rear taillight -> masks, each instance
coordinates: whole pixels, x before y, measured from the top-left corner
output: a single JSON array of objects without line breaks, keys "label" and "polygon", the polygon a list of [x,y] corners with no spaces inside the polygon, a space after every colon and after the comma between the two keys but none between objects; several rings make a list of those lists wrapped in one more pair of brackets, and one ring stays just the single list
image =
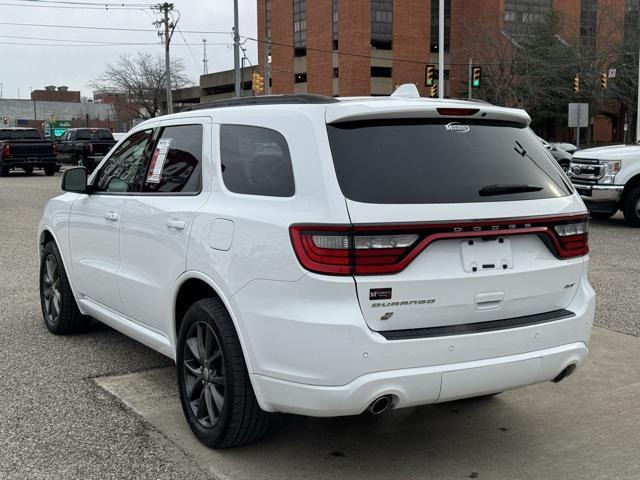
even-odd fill
[{"label": "rear taillight", "polygon": [[317,273],[336,275],[369,275],[390,274],[402,271],[418,255],[432,243],[440,240],[474,238],[491,238],[520,235],[537,235],[557,258],[564,259],[586,255],[588,251],[588,219],[585,214],[559,217],[546,217],[534,219],[516,219],[468,222],[399,225],[367,226],[294,225],[290,227],[292,243],[297,257],[304,268]]},{"label": "rear taillight", "polygon": [[11,154],[11,148],[9,144],[5,144],[2,149],[1,154],[2,157],[9,157]]},{"label": "rear taillight", "polygon": [[557,224],[553,227],[559,241],[558,255],[562,258],[569,258],[586,255],[589,251],[588,242],[588,218],[583,220]]},{"label": "rear taillight", "polygon": [[54,141],[54,143],[52,143],[52,154],[56,155],[57,153],[57,145]]}]

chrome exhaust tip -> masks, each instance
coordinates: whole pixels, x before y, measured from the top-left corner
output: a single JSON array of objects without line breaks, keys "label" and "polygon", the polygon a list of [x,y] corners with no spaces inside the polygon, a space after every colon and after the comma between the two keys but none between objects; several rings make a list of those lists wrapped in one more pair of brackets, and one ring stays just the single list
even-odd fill
[{"label": "chrome exhaust tip", "polygon": [[380,397],[375,400],[367,407],[366,411],[373,415],[379,415],[383,413],[391,404],[391,396],[386,395]]},{"label": "chrome exhaust tip", "polygon": [[576,367],[576,364],[571,364],[566,367],[553,379],[553,383],[558,383],[563,380],[571,374],[572,374]]}]

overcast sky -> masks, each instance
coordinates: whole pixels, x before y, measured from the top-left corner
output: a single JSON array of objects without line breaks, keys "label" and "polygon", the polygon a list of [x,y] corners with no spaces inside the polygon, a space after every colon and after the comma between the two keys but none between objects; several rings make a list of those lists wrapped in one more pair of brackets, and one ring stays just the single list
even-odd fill
[{"label": "overcast sky", "polygon": [[[82,41],[151,43],[159,41],[156,32],[89,30],[10,25],[0,24],[0,56],[3,65],[0,70],[3,98],[19,98],[29,98],[30,88],[40,89],[47,85],[65,85],[89,97],[91,92],[88,82],[100,74],[107,63],[115,62],[120,54],[127,53],[134,54],[139,51],[163,52],[162,45],[140,46],[125,45],[113,46],[67,46],[71,43],[60,40],[78,40]],[[150,29],[158,14],[149,9],[121,10],[33,7],[36,2],[20,0],[0,0],[0,22],[135,28]],[[197,34],[183,33],[186,43],[198,44],[188,47],[177,29],[172,41],[172,57],[182,58],[192,82],[197,85],[199,75],[203,73],[203,56],[202,39],[206,38],[210,72],[233,68],[232,36],[228,34]],[[231,31],[233,24],[233,0],[172,0],[181,17],[178,26],[181,30],[217,31]],[[240,0],[240,34],[256,37],[256,0]],[[256,43],[248,40],[245,44],[250,61],[255,63],[257,56]],[[146,4],[145,0],[105,0],[111,3]],[[41,45],[9,45],[5,43],[24,43]],[[100,0],[84,0],[84,2],[97,2]],[[35,40],[35,38],[54,40]]]}]

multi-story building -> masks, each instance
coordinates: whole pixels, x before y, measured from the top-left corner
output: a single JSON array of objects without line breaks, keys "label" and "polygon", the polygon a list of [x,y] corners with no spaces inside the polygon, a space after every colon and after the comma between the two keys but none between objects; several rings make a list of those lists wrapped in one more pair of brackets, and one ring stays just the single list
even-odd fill
[{"label": "multi-story building", "polygon": [[[332,95],[388,95],[398,83],[414,82],[426,93],[424,78],[426,64],[438,64],[439,0],[257,0],[258,12],[259,60],[261,71],[264,67],[264,50],[268,45],[271,61],[271,84],[273,93],[305,92]],[[445,0],[444,42],[446,90],[448,95],[455,96],[463,91],[461,80],[466,82],[466,64],[477,47],[471,26],[483,25],[514,39],[527,33],[528,28],[553,8],[562,13],[567,40],[579,38],[581,46],[595,48],[598,40],[598,27],[604,20],[600,4],[606,2],[611,8],[605,13],[609,18],[611,9],[619,12],[620,31],[634,28],[637,24],[638,0],[527,0]],[[623,22],[622,16],[626,9],[627,15]]]}]

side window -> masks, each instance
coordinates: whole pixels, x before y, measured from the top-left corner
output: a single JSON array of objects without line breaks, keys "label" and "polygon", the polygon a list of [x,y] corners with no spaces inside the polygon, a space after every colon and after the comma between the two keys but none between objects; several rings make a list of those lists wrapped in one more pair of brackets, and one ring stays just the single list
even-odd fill
[{"label": "side window", "polygon": [[232,192],[245,194],[282,197],[288,197],[293,196],[295,189],[291,160],[287,142],[281,134],[273,130],[259,127],[235,125],[221,125],[220,140],[222,171],[222,175],[225,186]]},{"label": "side window", "polygon": [[149,129],[143,131],[137,132],[128,137],[110,157],[106,162],[98,173],[94,183],[96,187],[96,192],[133,192],[138,191],[144,173],[145,161],[145,154],[152,138],[153,129]]},{"label": "side window", "polygon": [[202,125],[183,125],[165,127],[156,144],[146,176],[144,185],[143,192],[163,192],[198,193],[201,189],[201,181],[202,145],[203,129]]}]

